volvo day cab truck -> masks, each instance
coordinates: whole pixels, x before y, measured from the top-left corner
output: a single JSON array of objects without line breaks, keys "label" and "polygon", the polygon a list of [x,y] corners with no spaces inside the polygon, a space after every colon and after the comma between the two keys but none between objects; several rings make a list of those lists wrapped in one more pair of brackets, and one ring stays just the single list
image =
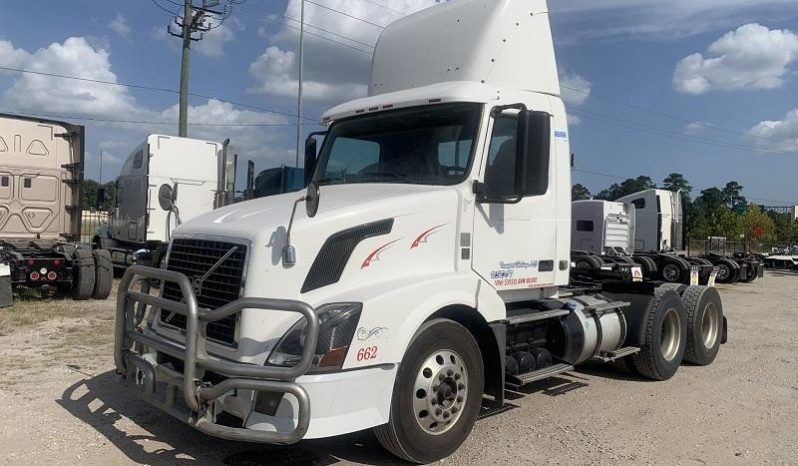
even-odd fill
[{"label": "volvo day cab truck", "polygon": [[106,299],[110,293],[113,279],[109,253],[103,250],[92,251],[90,246],[81,244],[82,193],[85,127],[57,121],[6,114],[0,114],[0,305],[10,305],[12,300],[11,288],[21,286],[32,288],[51,287],[65,293],[71,293],[75,299]]},{"label": "volvo day cab truck", "polygon": [[[158,266],[165,253],[172,231],[182,222],[233,202],[235,185],[236,156],[228,140],[223,143],[155,134],[150,136],[132,152],[122,166],[116,184],[116,190],[107,223],[99,227],[93,239],[94,247],[110,250],[115,268],[124,268],[134,263],[141,263]],[[163,208],[166,198],[169,202],[169,208]]]},{"label": "volvo day cab truck", "polygon": [[[175,231],[163,269],[133,266],[124,275],[118,297],[115,357],[118,372],[146,401],[206,433],[227,439],[283,444],[374,428],[379,441],[395,455],[420,464],[435,461],[452,454],[471,433],[485,395],[503,404],[505,387],[515,388],[571,370],[582,362],[631,358],[635,370],[648,379],[673,378],[683,360],[709,365],[716,357],[725,327],[721,301],[715,289],[691,287],[685,293],[632,282],[590,292],[569,287],[571,195],[569,136],[545,0],[455,0],[407,16],[386,27],[376,45],[368,96],[330,109],[322,118],[328,129],[317,155],[315,139],[308,139],[305,165],[312,179],[304,193],[289,193],[236,204],[187,221]],[[160,294],[144,293],[135,286],[148,280],[163,280]]]}]

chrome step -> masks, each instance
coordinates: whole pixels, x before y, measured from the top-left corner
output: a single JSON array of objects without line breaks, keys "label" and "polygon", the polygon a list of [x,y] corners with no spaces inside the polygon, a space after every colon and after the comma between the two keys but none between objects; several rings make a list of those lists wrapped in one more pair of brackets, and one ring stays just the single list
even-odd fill
[{"label": "chrome step", "polygon": [[569,371],[573,370],[575,366],[563,363],[561,364],[555,364],[549,367],[518,375],[506,375],[506,385],[516,388],[541,380]]},{"label": "chrome step", "polygon": [[641,348],[637,347],[626,347],[620,349],[613,352],[603,352],[595,356],[593,359],[597,361],[605,362],[610,362],[639,352]]},{"label": "chrome step", "polygon": [[571,311],[567,309],[555,309],[557,310],[541,311],[533,311],[529,313],[508,317],[506,321],[508,325],[518,325],[526,323],[544,320],[551,319],[567,315],[571,313]]}]

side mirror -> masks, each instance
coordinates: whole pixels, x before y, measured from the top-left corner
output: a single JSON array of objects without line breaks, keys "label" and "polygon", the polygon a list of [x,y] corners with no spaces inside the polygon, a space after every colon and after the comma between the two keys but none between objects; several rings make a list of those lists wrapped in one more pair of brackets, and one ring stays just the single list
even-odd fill
[{"label": "side mirror", "polygon": [[172,211],[175,206],[175,202],[177,195],[176,187],[173,189],[169,184],[164,184],[159,188],[158,197],[158,201],[161,208],[166,211]]},{"label": "side mirror", "polygon": [[317,142],[313,134],[306,139],[305,145],[304,166],[304,178],[305,186],[309,186],[310,180],[311,180],[315,169],[317,158]]},{"label": "side mirror", "polygon": [[532,112],[528,110],[521,110],[518,115],[517,120],[516,151],[515,191],[516,199],[513,199],[514,202],[520,201],[524,196],[526,192],[526,181],[528,170],[527,166],[528,164],[530,126]]},{"label": "side mirror", "polygon": [[306,212],[309,218],[313,218],[316,214],[318,210],[320,198],[320,187],[316,181],[312,181],[308,184],[307,191],[305,198],[306,206]]}]

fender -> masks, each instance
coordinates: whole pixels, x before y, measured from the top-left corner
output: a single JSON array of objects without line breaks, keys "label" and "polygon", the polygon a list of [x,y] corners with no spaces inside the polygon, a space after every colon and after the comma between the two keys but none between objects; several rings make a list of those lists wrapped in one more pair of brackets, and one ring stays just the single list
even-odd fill
[{"label": "fender", "polygon": [[442,309],[458,306],[474,309],[488,323],[500,321],[506,317],[506,306],[494,289],[477,276],[470,274],[439,274],[416,278],[403,283],[389,282],[382,286],[369,285],[369,297],[363,300],[363,310],[356,333],[344,364],[344,369],[352,369],[382,364],[397,364],[401,362],[412,339],[422,324]]}]

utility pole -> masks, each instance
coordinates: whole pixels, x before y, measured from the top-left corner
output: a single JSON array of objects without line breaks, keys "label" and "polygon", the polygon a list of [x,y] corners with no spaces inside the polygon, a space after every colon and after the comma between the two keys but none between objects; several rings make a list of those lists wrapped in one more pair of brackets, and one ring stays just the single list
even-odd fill
[{"label": "utility pole", "polygon": [[303,151],[302,136],[303,108],[303,91],[304,69],[304,43],[305,21],[305,0],[300,0],[301,5],[300,24],[299,51],[299,69],[298,92],[297,117],[297,137],[296,160],[296,167],[298,168],[300,164],[301,155]]},{"label": "utility pole", "polygon": [[[231,15],[233,0],[201,0],[201,6],[194,5],[194,0],[183,0],[183,12],[172,11],[159,0],[152,0],[156,5],[163,10],[174,15],[174,24],[177,28],[177,32],[173,32],[171,23],[167,28],[169,34],[182,39],[182,54],[180,84],[179,113],[179,137],[188,137],[188,106],[191,42],[203,40],[204,34],[218,27]],[[175,0],[169,0],[168,4],[175,4]],[[237,0],[236,5],[244,2],[241,0]]]},{"label": "utility pole", "polygon": [[179,115],[179,137],[187,137],[188,111],[188,96],[190,63],[190,53],[192,37],[191,25],[194,24],[193,14],[193,6],[190,0],[185,0],[184,9],[184,13],[181,32],[182,36],[182,56],[180,86]]}]

